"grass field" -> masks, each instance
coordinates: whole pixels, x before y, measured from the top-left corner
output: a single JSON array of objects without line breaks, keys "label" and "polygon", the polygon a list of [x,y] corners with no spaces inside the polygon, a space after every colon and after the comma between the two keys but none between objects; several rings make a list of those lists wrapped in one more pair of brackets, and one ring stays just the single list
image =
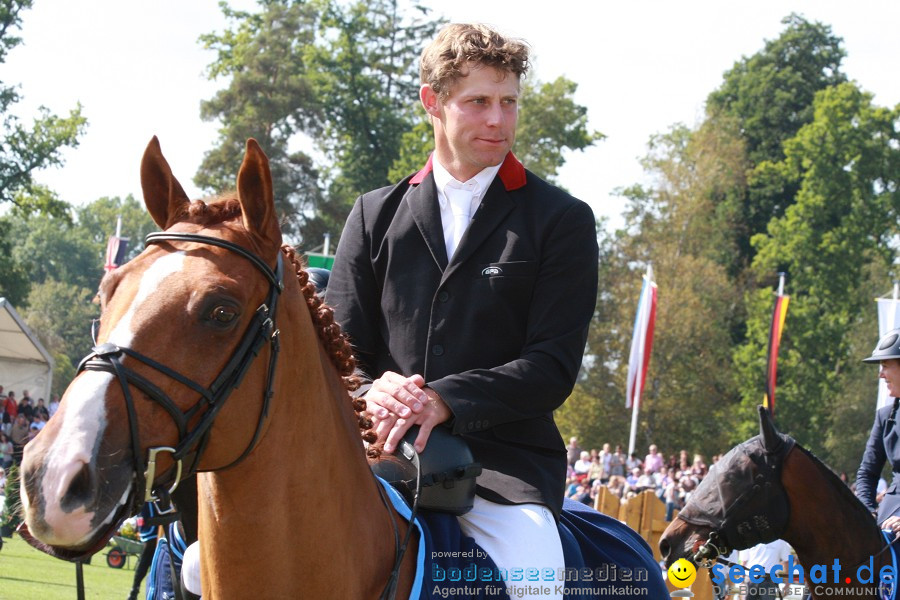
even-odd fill
[{"label": "grass field", "polygon": [[[3,538],[3,547],[0,551],[0,600],[77,600],[76,577],[76,566],[72,563],[50,557],[28,546],[20,537]],[[135,557],[130,557],[127,566],[121,569],[110,568],[106,562],[106,550],[93,556],[92,563],[83,566],[85,599],[108,600],[125,600],[129,592],[134,574]],[[143,588],[139,598],[143,598]]]}]

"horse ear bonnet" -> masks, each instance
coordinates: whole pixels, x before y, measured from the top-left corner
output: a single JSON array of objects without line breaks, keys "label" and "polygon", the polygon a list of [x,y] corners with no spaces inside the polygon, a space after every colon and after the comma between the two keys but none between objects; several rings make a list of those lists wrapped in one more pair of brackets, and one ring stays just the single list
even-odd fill
[{"label": "horse ear bonnet", "polygon": [[776,431],[767,412],[764,408],[760,411],[761,434],[734,448],[715,464],[691,496],[691,502],[677,516],[686,522],[719,531],[730,549],[743,549],[780,538],[789,520],[790,508],[781,480],[783,460],[796,444],[792,438]]},{"label": "horse ear bonnet", "polygon": [[[461,437],[453,435],[446,427],[438,426],[432,430],[424,451],[419,457],[421,472],[421,487],[418,508],[460,515],[470,511],[474,504],[476,477],[482,473],[481,465],[476,463],[469,447]],[[384,455],[371,465],[373,472],[393,485],[411,506],[415,495],[417,475],[413,445],[420,429],[415,425],[406,434],[393,455]]]},{"label": "horse ear bonnet", "polygon": [[900,329],[895,329],[890,331],[882,337],[873,351],[870,357],[863,359],[862,362],[873,363],[878,363],[883,360],[896,359],[900,359]]}]

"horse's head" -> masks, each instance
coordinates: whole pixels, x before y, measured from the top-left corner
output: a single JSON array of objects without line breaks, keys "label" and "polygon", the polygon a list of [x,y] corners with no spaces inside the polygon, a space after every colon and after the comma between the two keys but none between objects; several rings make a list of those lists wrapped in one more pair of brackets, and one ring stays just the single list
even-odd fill
[{"label": "horse's head", "polygon": [[[237,194],[206,202],[189,200],[163,156],[155,137],[146,149],[141,166],[141,179],[147,210],[165,233],[150,235],[146,249],[133,260],[105,276],[99,289],[103,313],[95,347],[66,391],[56,414],[24,451],[22,497],[27,530],[61,557],[75,559],[101,548],[123,519],[138,512],[148,490],[174,485],[176,478],[174,454],[189,471],[219,467],[237,459],[207,437],[214,415],[239,414],[240,419],[228,418],[233,434],[251,444],[274,362],[274,310],[281,286],[281,237],[274,206],[268,160],[254,140],[249,140],[237,180]],[[168,448],[157,457],[155,482],[147,452],[152,448]],[[243,379],[243,385],[226,407],[224,401]],[[262,354],[254,369],[249,367],[256,353]]]},{"label": "horse's head", "polygon": [[681,557],[699,562],[738,549],[743,549],[780,538],[787,526],[789,511],[788,499],[781,481],[782,463],[795,445],[794,440],[776,430],[767,409],[759,406],[760,434],[735,447],[716,463],[693,493],[688,503],[667,528],[660,539],[659,547],[668,567]]}]

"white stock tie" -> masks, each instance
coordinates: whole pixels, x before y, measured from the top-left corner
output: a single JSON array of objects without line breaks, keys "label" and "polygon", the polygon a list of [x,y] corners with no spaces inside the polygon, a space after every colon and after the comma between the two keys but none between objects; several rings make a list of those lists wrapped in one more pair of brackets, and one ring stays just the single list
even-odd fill
[{"label": "white stock tie", "polygon": [[469,189],[462,189],[449,185],[445,187],[445,194],[447,197],[453,217],[453,229],[452,236],[446,241],[446,245],[448,260],[453,256],[465,231],[469,225],[472,200],[474,191]]}]

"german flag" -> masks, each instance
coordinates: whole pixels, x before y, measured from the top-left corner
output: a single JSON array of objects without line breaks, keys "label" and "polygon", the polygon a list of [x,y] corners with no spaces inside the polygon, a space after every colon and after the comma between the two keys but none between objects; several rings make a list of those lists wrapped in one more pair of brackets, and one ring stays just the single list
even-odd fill
[{"label": "german flag", "polygon": [[779,292],[776,298],[770,329],[767,364],[766,389],[763,401],[765,407],[769,409],[770,413],[774,416],[775,412],[775,394],[777,375],[777,364],[779,348],[790,297],[783,294],[783,276],[779,286]]}]

